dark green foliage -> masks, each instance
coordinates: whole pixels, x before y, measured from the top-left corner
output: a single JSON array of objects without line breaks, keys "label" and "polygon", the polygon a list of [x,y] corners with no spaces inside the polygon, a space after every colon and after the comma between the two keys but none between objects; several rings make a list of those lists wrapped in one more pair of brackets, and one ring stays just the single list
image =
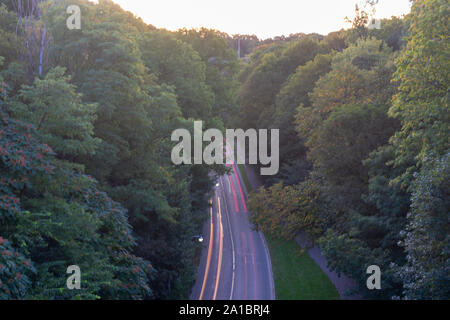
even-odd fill
[{"label": "dark green foliage", "polygon": [[41,140],[51,146],[54,151],[61,157],[72,160],[78,157],[94,153],[100,142],[98,138],[93,138],[93,124],[95,119],[96,105],[82,103],[81,95],[76,93],[76,88],[69,83],[70,77],[64,76],[65,70],[59,67],[49,71],[43,80],[37,78],[32,86],[23,86],[19,93],[17,101],[8,102],[7,108],[14,116],[34,125],[40,134]]},{"label": "dark green foliage", "polygon": [[[220,174],[225,168],[200,166],[173,166],[170,158],[172,130],[179,128],[192,128],[193,120],[203,120],[207,128],[236,124],[245,128],[281,129],[280,157],[282,168],[279,175],[266,181],[267,186],[249,197],[252,222],[265,231],[290,240],[303,231],[320,246],[331,268],[354,278],[365,297],[381,299],[449,299],[449,111],[449,51],[448,3],[444,0],[414,0],[411,14],[406,18],[383,19],[381,30],[367,30],[368,8],[358,9],[352,28],[324,36],[299,34],[261,41],[251,36],[239,36],[246,59],[239,61],[233,47],[236,39],[213,29],[183,30],[174,33],[154,28],[108,0],[95,4],[85,0],[63,0],[44,7],[34,26],[46,26],[52,38],[45,50],[45,64],[37,68],[37,56],[26,59],[25,32],[16,32],[18,23],[11,1],[0,1],[0,95],[0,299],[187,299],[195,274],[194,258],[199,246],[191,237],[201,232],[212,187],[211,168]],[[67,30],[65,10],[69,4],[80,5],[84,22],[81,30]],[[380,265],[382,272],[382,291],[368,291],[366,285],[368,265]],[[73,291],[66,289],[66,268],[71,265],[81,266],[82,290]]]},{"label": "dark green foliage", "polygon": [[347,184],[360,191],[360,193],[365,192],[365,187],[367,184],[367,169],[362,162],[370,155],[371,151],[385,144],[393,133],[396,122],[386,116],[386,108],[378,106],[370,105],[363,106],[357,105],[348,105],[341,107],[337,110],[331,113],[330,117],[323,123],[317,132],[314,144],[309,145],[309,158],[313,163],[316,170],[332,184],[343,186]]},{"label": "dark green foliage", "polygon": [[241,97],[243,126],[247,128],[265,128],[270,127],[270,122],[275,110],[275,106],[276,96],[290,75],[294,73],[297,67],[304,65],[315,57],[319,53],[324,53],[328,50],[316,41],[309,38],[304,38],[297,41],[284,45],[281,50],[265,54],[258,65],[251,73],[243,84],[240,94]]},{"label": "dark green foliage", "polygon": [[29,260],[24,257],[21,253],[12,248],[8,240],[3,238],[0,235],[0,300],[20,299],[26,297],[27,290],[32,285],[29,277],[35,273],[35,269]]},{"label": "dark green foliage", "polygon": [[[448,166],[449,162],[448,57],[450,51],[448,37],[448,2],[441,0],[418,0],[413,3],[412,13],[405,19],[382,20],[382,29],[369,31],[366,27],[367,13],[358,9],[352,28],[345,36],[349,46],[321,67],[318,59],[329,57],[318,55],[315,60],[298,69],[278,95],[277,112],[269,118],[269,123],[289,128],[292,124],[292,110],[296,107],[295,124],[299,137],[289,136],[285,155],[294,165],[281,176],[286,181],[300,184],[283,188],[278,184],[252,195],[249,201],[252,206],[252,220],[267,232],[288,238],[297,232],[308,232],[311,239],[317,241],[331,268],[350,276],[357,281],[358,291],[368,298],[385,299],[448,299],[450,294],[449,271],[449,177]],[[378,265],[382,271],[382,290],[367,290],[367,267],[371,265]],[[308,177],[297,163],[305,161],[305,154],[312,165]],[[259,61],[275,61],[278,55],[271,53],[263,56]],[[308,70],[317,70],[321,77],[308,76]],[[295,153],[292,145],[303,146],[304,151]],[[313,227],[306,222],[318,221],[318,225]],[[279,201],[283,201],[288,204],[281,209]]]},{"label": "dark green foliage", "polygon": [[[191,45],[193,49],[197,51],[206,66],[205,75],[205,80],[207,85],[214,94],[214,100],[212,104],[212,116],[221,119],[228,124],[237,118],[238,110],[237,96],[238,86],[237,77],[239,69],[239,65],[236,53],[229,45],[227,41],[228,36],[218,31],[201,28],[198,30],[190,30],[182,29],[177,32],[177,38]],[[207,119],[208,114],[201,114],[201,119]],[[189,78],[189,82],[196,82]]]},{"label": "dark green foliage", "polygon": [[411,207],[408,217],[408,223],[403,234],[405,238],[402,244],[407,252],[407,262],[398,272],[404,283],[404,297],[408,299],[448,299],[450,292],[450,226],[449,222],[450,202],[450,187],[449,183],[450,169],[450,162],[449,154],[440,159],[426,158],[421,172],[417,175],[412,187]]},{"label": "dark green foliage", "polygon": [[0,3],[0,54],[5,59],[5,63],[8,64],[16,60],[17,56],[21,49],[21,46],[20,46],[16,36],[17,16],[13,12],[8,10],[5,4]]},{"label": "dark green foliage", "polygon": [[[84,298],[88,299],[103,298],[141,299],[152,295],[146,279],[153,271],[149,263],[129,254],[135,243],[127,219],[126,210],[98,189],[94,180],[90,177],[72,173],[71,169],[54,158],[52,150],[48,146],[39,144],[36,132],[32,126],[11,119],[2,111],[0,142],[1,198],[0,202],[1,224],[0,230],[2,246],[6,246],[1,260],[12,257],[18,261],[1,263],[3,270],[1,281],[8,285],[11,298]],[[66,280],[66,268],[74,264],[81,267],[83,280],[81,291],[70,291],[65,288]],[[18,247],[25,257],[11,248]],[[14,278],[10,278],[14,270]]]},{"label": "dark green foliage", "polygon": [[407,36],[408,32],[407,20],[401,18],[395,17],[390,18],[392,19],[381,19],[381,28],[379,29],[370,30],[369,34],[380,40],[382,40],[390,47],[395,51],[399,51],[405,44],[405,36]]},{"label": "dark green foliage", "polygon": [[[170,140],[173,129],[192,128],[194,119],[206,121],[205,127],[224,128],[222,117],[230,119],[236,106],[238,59],[221,34],[205,29],[206,39],[194,31],[188,36],[156,30],[110,1],[101,1],[97,5],[85,0],[59,1],[44,8],[39,23],[47,24],[52,40],[47,50],[48,61],[40,77],[30,77],[27,59],[20,59],[20,38],[16,48],[9,39],[18,18],[3,5],[0,10],[0,47],[7,63],[1,74],[7,83],[2,84],[2,117],[5,125],[21,126],[22,120],[28,131],[13,141],[19,153],[8,150],[13,147],[7,141],[2,149],[14,158],[5,159],[1,178],[10,179],[1,191],[6,194],[1,203],[8,211],[2,212],[2,219],[8,217],[8,223],[0,225],[0,235],[9,241],[1,244],[19,251],[35,266],[33,270],[17,270],[23,274],[21,292],[14,292],[16,298],[62,299],[112,299],[187,298],[195,276],[194,255],[199,246],[191,237],[199,232],[206,216],[207,201],[213,182],[209,175],[211,168],[204,166],[173,166],[170,157],[173,144]],[[11,161],[15,164],[29,166],[20,144],[29,136],[38,147],[41,142],[51,147],[56,155],[37,153],[35,161],[48,161],[19,175],[6,165]],[[80,5],[83,19],[82,30],[67,30],[65,15],[61,15],[69,4]],[[80,266],[82,274],[82,291],[72,291],[65,289],[66,269],[71,264]],[[225,170],[216,166],[217,173]]]},{"label": "dark green foliage", "polygon": [[323,55],[318,54],[314,59],[303,66],[299,66],[296,71],[289,79],[286,84],[281,90],[277,97],[273,128],[280,128],[280,161],[282,166],[279,178],[284,180],[289,184],[294,184],[300,182],[306,178],[311,167],[306,158],[306,148],[303,140],[298,140],[294,122],[296,111],[299,106],[308,107],[312,104],[309,93],[313,90],[317,81],[323,76],[331,71],[331,63],[333,54]]},{"label": "dark green foliage", "polygon": [[174,86],[180,108],[186,118],[206,119],[212,116],[212,105],[214,101],[214,94],[210,88],[206,83],[206,64],[195,50],[189,44],[176,39],[172,34],[162,31],[148,32],[143,36],[140,45],[144,62],[151,72],[157,76],[159,81]]}]

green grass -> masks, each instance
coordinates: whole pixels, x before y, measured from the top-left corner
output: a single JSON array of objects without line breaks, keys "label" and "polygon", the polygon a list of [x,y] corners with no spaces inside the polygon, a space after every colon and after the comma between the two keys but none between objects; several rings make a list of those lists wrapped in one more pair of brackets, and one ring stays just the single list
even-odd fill
[{"label": "green grass", "polygon": [[307,253],[302,253],[300,246],[294,241],[289,241],[276,239],[266,235],[266,239],[270,250],[275,285],[276,299],[281,300],[339,300],[339,295],[336,289],[327,276]]},{"label": "green grass", "polygon": [[[271,237],[265,234],[271,257],[273,273],[275,285],[276,299],[281,300],[339,300],[339,295],[336,289],[327,276],[307,253],[302,253],[301,247],[293,240],[289,241],[278,239]],[[253,191],[245,171],[244,165],[239,165],[239,169],[248,191],[249,192]]]}]

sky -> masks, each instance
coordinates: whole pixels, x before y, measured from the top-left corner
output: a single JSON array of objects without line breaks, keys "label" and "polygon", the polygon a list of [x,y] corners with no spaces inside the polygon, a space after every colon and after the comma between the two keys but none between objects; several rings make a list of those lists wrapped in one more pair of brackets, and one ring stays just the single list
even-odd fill
[{"label": "sky", "polygon": [[[337,31],[343,28],[348,28],[349,24],[344,22],[345,16],[353,17],[355,5],[362,0],[112,0],[127,10],[142,18],[146,23],[173,31],[183,27],[190,28],[206,27],[219,30],[231,34],[254,34],[263,39],[281,35],[288,35],[294,33],[319,33],[325,35],[333,31]],[[410,9],[409,0],[379,0],[377,7],[376,18],[387,18],[393,16],[398,16],[409,13]]]}]

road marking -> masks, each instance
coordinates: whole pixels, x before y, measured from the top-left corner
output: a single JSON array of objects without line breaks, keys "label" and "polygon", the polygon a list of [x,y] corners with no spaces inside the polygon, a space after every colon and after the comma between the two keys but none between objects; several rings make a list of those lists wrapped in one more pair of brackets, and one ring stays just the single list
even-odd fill
[{"label": "road marking", "polygon": [[256,255],[254,240],[253,236],[253,232],[251,232],[250,235],[250,242],[252,254],[253,271],[254,275],[254,300],[258,300],[257,293],[258,293],[257,286],[257,279],[258,281],[257,273],[257,269],[255,257]]},{"label": "road marking", "polygon": [[[226,198],[224,198],[225,200],[224,202],[228,225],[231,243],[232,245],[232,255],[233,261],[232,278],[232,282],[229,300],[233,300],[234,290],[235,277],[236,263],[235,247],[230,218]],[[222,192],[224,192],[223,185],[222,177],[220,177],[220,182],[222,186]]]},{"label": "road marking", "polygon": [[211,221],[210,232],[209,245],[207,261],[204,278],[200,295],[199,300],[202,300],[203,298],[204,293],[206,285],[211,262],[213,243],[213,217],[212,198],[210,201],[211,206],[210,213]]},{"label": "road marking", "polygon": [[218,207],[219,215],[218,219],[219,223],[219,250],[218,265],[216,279],[213,300],[216,300],[218,288],[221,272],[222,263],[223,249],[223,229],[221,211],[220,197],[217,197],[218,201]]},{"label": "road marking", "polygon": [[247,300],[247,292],[248,283],[247,264],[247,253],[245,236],[243,232],[241,232],[241,239],[243,248],[244,264],[244,300]]}]

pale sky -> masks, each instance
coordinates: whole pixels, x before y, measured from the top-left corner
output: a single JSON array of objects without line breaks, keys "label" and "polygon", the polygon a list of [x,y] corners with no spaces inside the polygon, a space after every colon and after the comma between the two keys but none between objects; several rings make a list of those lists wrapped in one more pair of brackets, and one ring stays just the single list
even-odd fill
[{"label": "pale sky", "polygon": [[[344,20],[345,16],[353,17],[355,4],[362,0],[112,0],[127,10],[142,18],[146,23],[170,30],[176,30],[183,27],[190,28],[206,27],[215,29],[231,34],[256,34],[259,38],[263,39],[280,35],[288,35],[292,33],[318,33],[326,35],[330,32],[350,27]],[[410,0],[378,0],[376,18],[384,18],[406,14],[410,12]]]}]

